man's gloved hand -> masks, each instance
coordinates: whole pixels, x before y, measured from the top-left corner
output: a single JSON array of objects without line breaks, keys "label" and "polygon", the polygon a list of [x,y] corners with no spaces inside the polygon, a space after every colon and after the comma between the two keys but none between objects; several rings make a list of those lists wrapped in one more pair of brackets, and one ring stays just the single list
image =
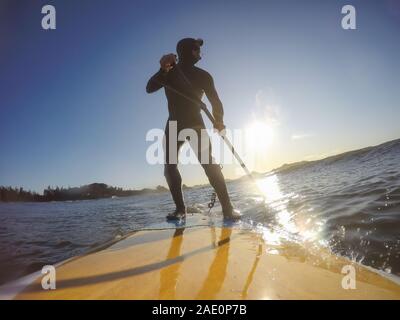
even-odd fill
[{"label": "man's gloved hand", "polygon": [[171,54],[164,55],[160,60],[160,65],[161,69],[165,72],[169,72],[173,67],[176,63],[177,60],[176,55],[171,53]]}]

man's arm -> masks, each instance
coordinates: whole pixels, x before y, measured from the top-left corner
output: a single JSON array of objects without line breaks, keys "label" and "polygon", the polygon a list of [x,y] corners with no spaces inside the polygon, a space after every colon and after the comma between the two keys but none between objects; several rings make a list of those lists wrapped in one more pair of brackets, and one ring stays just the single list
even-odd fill
[{"label": "man's arm", "polygon": [[151,77],[148,82],[146,88],[146,92],[148,93],[152,93],[162,88],[165,82],[165,77],[167,73],[165,72],[160,68],[160,70]]},{"label": "man's arm", "polygon": [[148,93],[152,93],[158,90],[162,87],[163,87],[166,81],[166,76],[168,72],[172,69],[176,62],[176,58],[175,54],[168,54],[163,56],[160,60],[160,70],[155,74],[151,77],[147,84],[146,88],[146,92]]},{"label": "man's arm", "polygon": [[213,126],[220,131],[224,129],[225,127],[223,123],[223,120],[224,112],[222,103],[215,88],[214,82],[212,77],[209,73],[205,72],[205,79],[203,88],[206,95],[211,104],[212,108],[212,112],[215,120],[217,124]]}]

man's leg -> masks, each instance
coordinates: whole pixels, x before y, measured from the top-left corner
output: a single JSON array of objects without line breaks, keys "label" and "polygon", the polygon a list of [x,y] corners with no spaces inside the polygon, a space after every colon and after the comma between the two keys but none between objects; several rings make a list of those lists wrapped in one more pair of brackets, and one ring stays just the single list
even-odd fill
[{"label": "man's leg", "polygon": [[185,212],[185,207],[182,190],[182,181],[177,165],[169,164],[165,164],[164,173],[166,180],[170,190],[171,194],[176,206],[176,210],[180,212]]},{"label": "man's leg", "polygon": [[224,214],[230,214],[233,208],[230,199],[227,189],[223,174],[219,165],[217,164],[202,164],[203,167],[211,185],[214,189],[216,193],[221,204],[222,208]]},{"label": "man's leg", "polygon": [[[177,162],[179,150],[183,143],[184,142],[177,141],[176,150],[172,150],[170,147],[169,127],[168,120],[165,130],[164,149],[165,161],[164,170],[164,174],[172,196],[174,203],[175,203],[177,212],[185,212],[186,208],[185,207],[182,190],[182,179],[177,166]],[[170,155],[174,156],[175,154],[175,159],[170,159]],[[173,139],[177,140],[177,137],[170,137]]]},{"label": "man's leg", "polygon": [[[233,207],[230,200],[225,181],[221,168],[219,164],[214,163],[215,161],[212,156],[212,152],[211,143],[208,135],[203,132],[203,136],[198,130],[198,136],[197,157],[205,172],[211,185],[214,189],[216,193],[221,204],[224,215],[231,214]],[[200,140],[205,139],[204,142]],[[205,153],[205,155],[202,154]]]}]

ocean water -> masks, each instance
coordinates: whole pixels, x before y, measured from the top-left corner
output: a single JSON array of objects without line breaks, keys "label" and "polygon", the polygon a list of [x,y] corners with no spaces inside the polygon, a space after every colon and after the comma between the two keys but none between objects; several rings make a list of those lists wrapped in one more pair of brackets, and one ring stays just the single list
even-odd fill
[{"label": "ocean water", "polygon": [[[374,147],[360,150],[321,160],[260,175],[257,179],[257,187],[245,178],[227,183],[234,205],[244,213],[242,224],[262,234],[267,244],[276,248],[289,241],[309,247],[326,247],[333,253],[396,276],[400,276],[400,139]],[[174,208],[168,192],[154,195],[145,195],[122,198],[63,202],[35,203],[0,203],[0,284],[39,270],[46,264],[53,264],[87,251],[134,230],[165,222],[164,216]],[[212,189],[204,186],[186,190],[185,195],[188,204],[204,210],[205,215]],[[212,211],[212,215],[219,216],[220,212],[218,205]]]}]

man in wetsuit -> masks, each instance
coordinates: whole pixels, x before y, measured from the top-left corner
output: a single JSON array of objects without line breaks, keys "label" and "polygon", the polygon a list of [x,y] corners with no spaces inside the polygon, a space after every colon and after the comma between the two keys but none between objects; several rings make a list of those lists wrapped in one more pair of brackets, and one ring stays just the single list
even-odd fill
[{"label": "man in wetsuit", "polygon": [[[215,163],[211,155],[211,144],[207,134],[207,140],[208,150],[200,149],[200,130],[206,128],[200,112],[200,105],[195,101],[201,101],[204,92],[212,105],[212,112],[215,119],[214,130],[221,131],[225,129],[223,121],[223,107],[215,88],[212,76],[206,71],[195,66],[200,59],[200,48],[203,44],[202,39],[184,38],[178,42],[177,47],[179,61],[177,65],[175,54],[164,55],[160,61],[160,70],[149,79],[146,89],[147,93],[152,93],[163,87],[168,101],[169,116],[165,130],[164,151],[166,158],[164,172],[171,194],[176,206],[176,210],[167,216],[167,219],[179,219],[186,216],[186,210],[182,190],[182,180],[176,162],[170,160],[170,151],[174,152],[174,159],[176,159],[180,148],[184,142],[176,141],[177,150],[171,150],[170,141],[169,122],[176,121],[178,135],[181,130],[190,128],[198,132],[198,149],[194,150],[212,186],[217,194],[222,207],[224,218],[236,220],[240,218],[240,213],[232,207],[220,166]],[[207,152],[206,159],[209,161],[201,161],[203,152]],[[177,140],[177,136],[171,138]]]}]

